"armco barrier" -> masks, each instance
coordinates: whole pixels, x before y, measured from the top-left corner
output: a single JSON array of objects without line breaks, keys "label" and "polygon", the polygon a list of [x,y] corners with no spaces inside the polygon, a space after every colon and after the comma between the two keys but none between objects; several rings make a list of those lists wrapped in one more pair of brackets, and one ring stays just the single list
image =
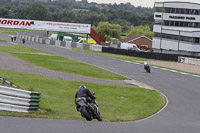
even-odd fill
[{"label": "armco barrier", "polygon": [[55,45],[55,40],[50,40],[50,45]]},{"label": "armco barrier", "polygon": [[10,111],[17,112],[25,112],[23,113],[33,112],[37,111],[39,108],[40,98],[40,94],[42,93],[36,92],[28,91],[14,88],[2,86],[0,86],[0,110]]},{"label": "armco barrier", "polygon": [[81,43],[77,43],[77,44],[76,48],[83,49],[83,44]]},{"label": "armco barrier", "polygon": [[71,43],[71,47],[77,48],[77,43],[73,42]]},{"label": "armco barrier", "polygon": [[102,46],[100,45],[92,45],[79,43],[73,42],[67,42],[55,40],[51,40],[42,38],[29,36],[23,35],[18,34],[17,37],[19,38],[23,38],[24,36],[26,40],[39,43],[42,44],[46,44],[58,46],[66,47],[70,49],[73,47],[76,48],[89,50],[98,51],[102,52]]},{"label": "armco barrier", "polygon": [[90,45],[86,44],[83,44],[83,49],[90,50]]},{"label": "armco barrier", "polygon": [[66,47],[64,46],[66,46],[66,42],[62,41],[60,42],[60,46]]},{"label": "armco barrier", "polygon": [[102,52],[102,46],[100,45],[91,45],[90,48],[90,50]]}]

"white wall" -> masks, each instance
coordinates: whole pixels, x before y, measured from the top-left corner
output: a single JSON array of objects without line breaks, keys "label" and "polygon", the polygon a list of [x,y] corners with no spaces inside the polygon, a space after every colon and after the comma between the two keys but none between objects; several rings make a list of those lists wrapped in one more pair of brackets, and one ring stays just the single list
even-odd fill
[{"label": "white wall", "polygon": [[186,51],[191,51],[192,44],[191,43],[181,42],[180,40],[179,45],[179,50]]},{"label": "white wall", "polygon": [[161,47],[162,49],[171,50],[178,50],[178,41],[174,40],[172,40],[162,39],[161,42]]},{"label": "white wall", "polygon": [[191,51],[198,52],[200,52],[200,45],[192,45],[191,47]]},{"label": "white wall", "polygon": [[155,49],[160,49],[160,38],[153,37],[152,44],[152,48]]}]

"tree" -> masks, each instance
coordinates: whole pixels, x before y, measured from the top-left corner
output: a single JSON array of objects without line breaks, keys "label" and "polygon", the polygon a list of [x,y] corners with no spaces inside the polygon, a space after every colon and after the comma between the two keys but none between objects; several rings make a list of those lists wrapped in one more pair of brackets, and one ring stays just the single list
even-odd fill
[{"label": "tree", "polygon": [[21,19],[25,18],[26,12],[27,9],[21,5],[19,6],[18,6],[15,8],[13,8],[14,17],[20,19]]},{"label": "tree", "polygon": [[135,35],[144,35],[152,39],[154,35],[154,34],[151,30],[150,32],[150,27],[146,25],[145,26],[139,25],[141,26],[137,26],[132,28],[127,32],[127,36],[129,37]]},{"label": "tree", "polygon": [[104,36],[110,38],[110,37],[115,38],[120,38],[120,36],[122,29],[120,25],[118,24],[111,24],[108,22],[100,22],[97,27],[93,27],[97,33],[101,36]]},{"label": "tree", "polygon": [[121,25],[122,29],[122,32],[126,32],[131,26],[131,23],[124,19],[113,19],[115,20],[111,21],[111,23],[116,24],[117,24]]},{"label": "tree", "polygon": [[28,9],[26,17],[27,19],[38,20],[49,20],[50,19],[50,15],[49,15],[48,11],[45,6],[42,5],[37,3],[35,3]]},{"label": "tree", "polygon": [[7,9],[3,7],[0,7],[0,16],[3,18],[11,18],[12,17],[11,12]]}]

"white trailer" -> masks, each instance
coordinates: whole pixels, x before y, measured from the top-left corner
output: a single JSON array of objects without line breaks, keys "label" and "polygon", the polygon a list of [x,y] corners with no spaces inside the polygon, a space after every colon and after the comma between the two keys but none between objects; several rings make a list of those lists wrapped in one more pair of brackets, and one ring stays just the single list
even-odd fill
[{"label": "white trailer", "polygon": [[137,51],[141,51],[137,46],[136,44],[129,43],[121,42],[121,49],[124,49]]}]

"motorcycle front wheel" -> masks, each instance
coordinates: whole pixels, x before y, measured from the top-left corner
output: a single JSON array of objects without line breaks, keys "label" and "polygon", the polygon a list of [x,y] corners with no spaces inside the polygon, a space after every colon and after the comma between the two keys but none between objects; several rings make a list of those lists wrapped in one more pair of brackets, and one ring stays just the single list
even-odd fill
[{"label": "motorcycle front wheel", "polygon": [[87,121],[91,121],[93,117],[89,114],[85,106],[83,107],[82,107],[80,111],[84,117],[85,117]]},{"label": "motorcycle front wheel", "polygon": [[97,112],[97,113],[96,117],[98,121],[102,121],[102,118],[100,112]]}]

